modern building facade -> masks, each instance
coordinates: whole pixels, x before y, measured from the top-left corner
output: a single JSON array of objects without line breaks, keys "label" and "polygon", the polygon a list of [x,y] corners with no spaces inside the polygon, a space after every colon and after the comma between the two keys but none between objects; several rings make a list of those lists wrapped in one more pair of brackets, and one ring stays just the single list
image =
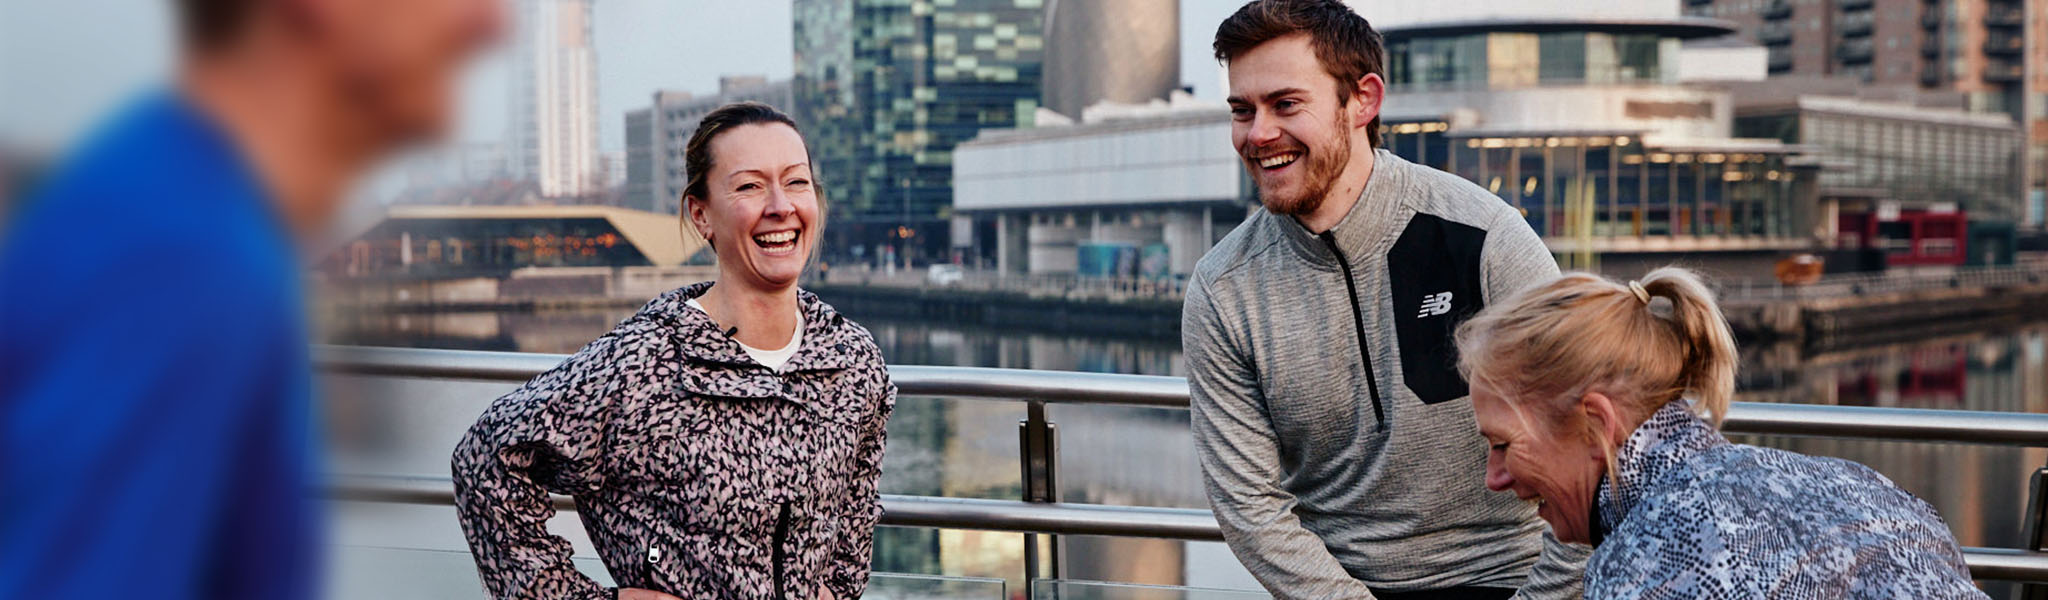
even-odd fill
[{"label": "modern building facade", "polygon": [[[1387,147],[1407,159],[1455,173],[1488,189],[1522,211],[1553,251],[1575,268],[1608,262],[1623,272],[1669,261],[1681,251],[1690,262],[1737,276],[1763,276],[1782,254],[1813,248],[1820,223],[1810,196],[1812,169],[1801,166],[1801,148],[1775,140],[1733,136],[1734,100],[1724,87],[1681,72],[1687,62],[1688,41],[1725,37],[1736,30],[1724,20],[1679,16],[1675,2],[1663,12],[1645,11],[1655,2],[1631,2],[1615,16],[1592,4],[1562,14],[1526,14],[1510,9],[1474,18],[1440,20],[1426,16],[1381,27],[1388,49],[1388,96],[1381,114]],[[1763,78],[1764,65],[1755,63],[1747,74],[1717,66],[1715,77]]]},{"label": "modern building facade", "polygon": [[1126,104],[1141,104],[1165,98],[1180,85],[1179,0],[1047,0],[1043,92],[1043,106],[1071,119],[1080,120],[1086,107],[1104,101]]},{"label": "modern building facade", "polygon": [[[1832,224],[1821,237],[1828,247],[1885,250],[1892,264],[1960,264],[1970,261],[1969,252],[1983,251],[1997,257],[2012,252],[1994,237],[1970,240],[1967,223],[2014,224],[2020,212],[2022,134],[2010,118],[1999,113],[1979,113],[1846,98],[1802,96],[1790,102],[1739,107],[1735,126],[1740,134],[1773,138],[1814,149],[1829,162],[1819,175],[1817,195],[1822,222]],[[1899,236],[1897,240],[1871,239],[1886,227],[1941,229],[1941,235]]]},{"label": "modern building facade", "polygon": [[721,76],[719,93],[701,96],[681,91],[658,91],[653,94],[651,107],[628,112],[625,116],[627,150],[624,200],[627,206],[658,213],[680,214],[682,193],[687,184],[688,175],[684,167],[686,145],[704,116],[719,107],[733,102],[750,101],[763,102],[789,113],[795,104],[792,82],[785,80],[772,82],[761,76]]},{"label": "modern building facade", "polygon": [[2027,149],[2022,166],[2024,209],[2014,219],[2036,229],[2042,223],[2044,197],[2048,197],[2048,43],[2048,6],[2023,0],[1685,0],[1688,14],[1727,19],[1770,49],[1769,69],[1774,77],[1844,76],[1872,85],[1904,85],[1963,93],[1968,111],[2005,114],[2023,126]]},{"label": "modern building facade", "polygon": [[812,141],[832,219],[825,248],[828,259],[872,259],[885,247],[912,261],[944,260],[951,251],[949,222],[953,203],[952,168],[954,147],[985,130],[1029,126],[1039,105],[1044,38],[1044,6],[1041,0],[798,0],[793,4],[797,100]]},{"label": "modern building facade", "polygon": [[1211,107],[1161,111],[1149,116],[1058,126],[989,131],[957,148],[955,157],[956,209],[972,226],[965,262],[1015,273],[1166,278],[1190,273],[1200,255],[1243,219],[1256,199],[1229,139],[1232,124],[1226,108]]},{"label": "modern building facade", "polygon": [[508,126],[508,170],[513,177],[536,182],[544,197],[561,198],[593,195],[602,189],[600,158],[598,147],[595,45],[592,40],[592,0],[518,0],[509,93],[510,119]]},{"label": "modern building facade", "polygon": [[[1812,194],[1820,169],[1799,145],[1734,135],[1735,102],[1723,83],[1703,80],[1759,80],[1765,78],[1764,52],[1755,47],[1703,44],[1709,58],[1699,60],[1686,42],[1727,37],[1736,29],[1724,21],[1679,15],[1678,4],[1620,0],[1605,4],[1544,2],[1449,6],[1437,11],[1399,2],[1357,4],[1386,37],[1388,95],[1381,112],[1385,147],[1405,158],[1465,177],[1521,210],[1552,250],[1571,266],[1634,272],[1678,257],[1724,276],[1764,278],[1783,255],[1816,249],[1824,227]],[[977,252],[1011,273],[1180,274],[1257,201],[1230,143],[1230,116],[1219,109],[985,133],[957,153],[958,208],[972,218]],[[1100,255],[1121,257],[1107,270]]]}]

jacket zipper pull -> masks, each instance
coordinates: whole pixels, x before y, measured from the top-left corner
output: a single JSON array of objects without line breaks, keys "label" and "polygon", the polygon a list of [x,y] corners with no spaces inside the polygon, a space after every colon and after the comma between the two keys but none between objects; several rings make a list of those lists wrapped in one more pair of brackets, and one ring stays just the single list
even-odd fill
[{"label": "jacket zipper pull", "polygon": [[786,576],[785,563],[787,559],[784,547],[789,533],[788,529],[790,524],[790,502],[786,501],[780,503],[777,517],[775,530],[772,542],[771,557],[773,564],[773,576],[775,596],[778,600],[787,600]]}]

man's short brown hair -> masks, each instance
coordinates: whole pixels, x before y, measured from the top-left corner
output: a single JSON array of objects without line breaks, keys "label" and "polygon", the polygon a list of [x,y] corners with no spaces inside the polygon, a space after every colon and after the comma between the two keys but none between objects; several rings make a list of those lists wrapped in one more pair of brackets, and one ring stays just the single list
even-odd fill
[{"label": "man's short brown hair", "polygon": [[[1336,79],[1339,106],[1345,106],[1358,81],[1368,74],[1377,74],[1385,78],[1385,52],[1381,37],[1363,17],[1338,0],[1253,0],[1222,22],[1217,31],[1213,47],[1217,59],[1226,63],[1260,45],[1277,38],[1300,33],[1308,34],[1315,53],[1323,68]],[[1381,146],[1380,119],[1376,115],[1368,125],[1369,144],[1376,148]]]}]

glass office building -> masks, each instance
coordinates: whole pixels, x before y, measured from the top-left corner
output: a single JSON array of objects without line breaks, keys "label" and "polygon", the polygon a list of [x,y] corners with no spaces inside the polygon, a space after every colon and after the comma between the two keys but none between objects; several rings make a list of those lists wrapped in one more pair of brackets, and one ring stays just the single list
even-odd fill
[{"label": "glass office building", "polygon": [[832,219],[825,251],[828,257],[871,257],[884,245],[901,255],[929,260],[944,257],[949,247],[947,220],[951,217],[953,148],[984,130],[1029,127],[1039,103],[1042,60],[1045,48],[1042,0],[799,0],[794,4],[797,101],[809,129]]}]

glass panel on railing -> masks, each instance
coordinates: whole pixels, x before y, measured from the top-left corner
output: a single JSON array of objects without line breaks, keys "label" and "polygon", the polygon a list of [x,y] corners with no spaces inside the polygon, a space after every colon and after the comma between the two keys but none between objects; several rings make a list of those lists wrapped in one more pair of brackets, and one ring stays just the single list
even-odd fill
[{"label": "glass panel on railing", "polygon": [[1258,591],[1235,590],[1071,580],[1039,579],[1031,582],[1031,599],[1036,600],[1237,600],[1270,599],[1271,595]]},{"label": "glass panel on railing", "polygon": [[[477,575],[475,562],[470,553],[457,551],[357,546],[329,547],[326,597],[335,600],[483,599],[488,598]],[[572,559],[577,568],[603,585],[612,585],[612,581],[601,561],[595,558]]]},{"label": "glass panel on railing", "polygon": [[1005,580],[990,578],[917,575],[889,573],[874,573],[862,600],[936,600],[969,599],[1003,600],[1007,599],[1007,586]]},{"label": "glass panel on railing", "polygon": [[[334,600],[405,600],[486,599],[471,553],[458,551],[358,546],[339,546],[329,548],[327,598]],[[875,573],[863,598],[871,600],[1005,600],[1007,595],[1006,581],[993,578],[962,577]],[[586,557],[571,559],[579,570],[606,586],[615,585],[600,559]]]}]

